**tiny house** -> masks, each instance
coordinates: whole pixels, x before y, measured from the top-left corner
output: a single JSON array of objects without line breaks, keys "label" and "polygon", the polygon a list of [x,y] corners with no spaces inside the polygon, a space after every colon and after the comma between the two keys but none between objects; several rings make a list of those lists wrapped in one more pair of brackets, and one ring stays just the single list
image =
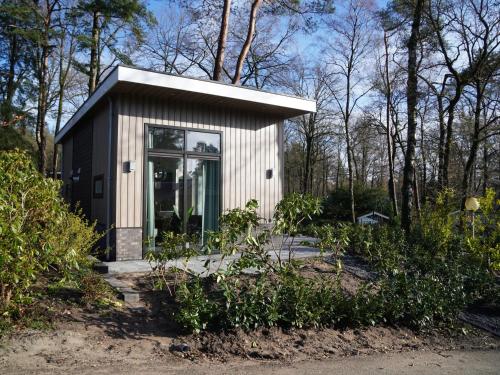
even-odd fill
[{"label": "tiny house", "polygon": [[389,221],[390,219],[389,217],[378,212],[374,211],[371,212],[366,214],[358,217],[357,219],[357,223],[360,224],[368,224],[370,225],[381,224]]},{"label": "tiny house", "polygon": [[78,207],[89,220],[97,222],[98,229],[108,231],[101,246],[110,249],[107,260],[124,260],[141,259],[145,251],[155,247],[161,240],[161,233],[169,230],[199,234],[202,241],[205,232],[217,228],[219,215],[225,210],[243,206],[251,198],[259,200],[259,214],[266,220],[272,220],[274,206],[283,196],[283,123],[285,119],[316,111],[316,103],[310,100],[217,82],[183,77],[117,65],[57,134],[55,141],[62,145],[62,177],[64,198],[74,207]]}]

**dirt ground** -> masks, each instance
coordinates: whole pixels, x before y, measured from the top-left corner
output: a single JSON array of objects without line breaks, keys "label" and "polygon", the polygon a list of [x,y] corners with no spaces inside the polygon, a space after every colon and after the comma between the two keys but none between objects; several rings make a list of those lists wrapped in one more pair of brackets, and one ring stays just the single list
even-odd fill
[{"label": "dirt ground", "polygon": [[[486,332],[467,326],[459,326],[452,330],[417,333],[405,328],[390,326],[382,326],[359,329],[285,330],[277,328],[261,329],[249,333],[239,330],[217,333],[181,334],[172,317],[167,312],[147,303],[103,310],[85,309],[76,304],[69,305],[66,299],[51,309],[55,311],[53,329],[41,331],[29,330],[15,332],[0,340],[0,374],[48,373],[53,374],[79,374],[188,373],[192,375],[210,373],[250,373],[260,374],[277,373],[318,374],[334,369],[346,374],[360,374],[362,368],[378,370],[382,373],[431,373],[436,370],[440,373],[458,374],[472,369],[474,373],[500,373],[489,370],[500,369],[500,339]],[[130,275],[122,277],[142,289],[149,284],[144,276]],[[350,276],[341,282],[346,290],[355,290],[361,281],[355,276]],[[304,272],[329,272],[329,265],[313,263]],[[364,362],[366,367],[359,367]]]},{"label": "dirt ground", "polygon": [[[3,340],[0,349],[0,374],[48,373],[53,374],[125,374],[188,373],[192,375],[214,373],[241,374],[246,373],[261,374],[276,373],[319,374],[334,369],[346,374],[358,374],[363,370],[380,370],[379,373],[447,373],[451,374],[468,373],[498,373],[500,366],[500,341],[489,335],[471,328],[466,335],[460,332],[448,332],[416,335],[410,331],[393,327],[380,327],[346,331],[326,330],[260,330],[253,333],[227,332],[219,335],[209,334],[174,336],[168,328],[170,324],[165,317],[150,317],[144,311],[126,308],[121,310],[99,315],[76,308],[64,312],[54,330],[18,332]],[[172,345],[180,343],[190,346],[187,353],[171,351]]]}]

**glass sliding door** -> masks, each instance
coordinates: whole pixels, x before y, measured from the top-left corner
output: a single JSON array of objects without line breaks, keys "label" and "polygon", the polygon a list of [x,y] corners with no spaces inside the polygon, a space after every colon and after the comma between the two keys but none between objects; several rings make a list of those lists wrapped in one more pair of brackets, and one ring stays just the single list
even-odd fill
[{"label": "glass sliding door", "polygon": [[166,231],[173,231],[179,233],[183,231],[184,201],[184,190],[183,186],[184,164],[183,158],[178,158],[158,156],[149,156],[147,161],[146,208],[146,240],[149,248],[153,249],[161,240],[162,233]]},{"label": "glass sliding door", "polygon": [[188,212],[187,229],[187,233],[197,233],[201,238],[202,243],[204,239],[204,232],[208,230],[216,230],[218,227],[220,180],[219,160],[211,160],[195,158],[187,158],[187,164],[186,183]]},{"label": "glass sliding door", "polygon": [[162,233],[166,231],[185,232],[198,235],[202,244],[205,240],[205,231],[210,230],[217,230],[220,212],[221,172],[220,162],[221,146],[221,133],[159,126],[146,125],[146,132],[145,195],[145,223],[144,234],[147,250],[153,250],[162,242]]}]

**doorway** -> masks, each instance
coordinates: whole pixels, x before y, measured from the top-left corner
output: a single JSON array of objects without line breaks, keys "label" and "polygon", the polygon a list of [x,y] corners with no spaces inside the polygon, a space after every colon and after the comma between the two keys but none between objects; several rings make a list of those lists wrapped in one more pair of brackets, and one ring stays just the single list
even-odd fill
[{"label": "doorway", "polygon": [[167,231],[194,234],[198,237],[200,242],[204,243],[206,230],[217,230],[221,201],[221,134],[217,132],[208,132],[191,129],[146,125],[145,199],[145,250],[154,250],[161,244],[163,233]]}]

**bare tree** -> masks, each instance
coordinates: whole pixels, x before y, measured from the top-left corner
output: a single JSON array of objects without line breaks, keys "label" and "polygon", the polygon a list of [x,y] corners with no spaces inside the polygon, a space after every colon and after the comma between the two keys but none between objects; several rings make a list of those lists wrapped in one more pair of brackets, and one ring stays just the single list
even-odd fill
[{"label": "bare tree", "polygon": [[60,4],[59,0],[46,0],[39,4],[36,0],[33,4],[33,13],[36,19],[36,23],[37,33],[34,39],[35,47],[35,73],[38,85],[37,100],[37,113],[35,131],[35,138],[38,148],[38,168],[41,173],[46,173],[46,148],[47,144],[46,133],[46,117],[49,107],[49,90],[50,86],[49,75],[49,58],[52,49],[53,35],[53,25],[56,15],[60,10]]},{"label": "bare tree", "polygon": [[394,216],[398,216],[398,208],[395,174],[395,160],[396,152],[394,144],[395,132],[393,128],[395,124],[394,107],[393,88],[396,84],[402,69],[391,70],[391,61],[394,57],[395,52],[390,51],[390,44],[391,30],[387,28],[383,27],[383,51],[382,56],[377,59],[377,75],[375,78],[375,88],[383,97],[384,104],[385,120],[380,120],[379,124],[385,137],[389,176],[388,181],[388,191],[392,206],[392,212]]},{"label": "bare tree", "polygon": [[[60,31],[57,36],[58,40],[57,47],[57,51],[55,57],[56,63],[58,67],[58,80],[56,120],[54,134],[58,133],[60,129],[63,113],[63,109],[65,98],[65,92],[68,82],[69,73],[72,67],[77,46],[76,33],[76,24],[74,19],[63,12],[60,12],[59,17]],[[58,149],[58,145],[54,143],[51,169],[53,178],[57,178]]]},{"label": "bare tree", "polygon": [[354,182],[353,155],[350,132],[352,117],[359,101],[370,91],[371,87],[366,88],[366,73],[360,71],[367,66],[363,63],[371,48],[371,31],[372,23],[370,11],[370,3],[360,0],[350,0],[344,14],[340,14],[334,20],[330,19],[327,24],[329,30],[334,34],[332,40],[326,44],[330,54],[328,63],[331,68],[330,78],[327,86],[333,98],[334,104],[338,111],[343,125],[346,145],[349,187],[351,216],[352,221],[355,222]]},{"label": "bare tree", "polygon": [[328,109],[328,92],[325,80],[325,67],[317,66],[312,69],[308,69],[301,63],[295,63],[292,68],[281,76],[281,86],[288,88],[288,91],[295,95],[305,97],[309,97],[316,100],[317,108],[317,112],[301,116],[291,121],[293,128],[298,134],[304,149],[303,171],[301,185],[301,191],[304,193],[312,192],[313,188],[313,172],[315,165],[320,159],[325,158],[325,151],[321,144],[323,140],[331,134],[330,115]]},{"label": "bare tree", "polygon": [[[293,43],[294,37],[299,30],[294,18],[289,18],[285,26],[281,27],[281,23],[277,28],[275,16],[269,15],[264,15],[258,19],[255,35],[241,72],[241,76],[240,81],[241,85],[250,85],[260,89],[269,86],[281,87],[283,83],[281,78],[283,74],[294,69],[296,64],[296,55],[288,50],[289,45]],[[234,38],[240,40],[236,34]]]},{"label": "bare tree", "polygon": [[407,46],[408,52],[408,69],[407,92],[407,112],[408,122],[406,144],[405,162],[403,172],[401,225],[408,232],[412,223],[412,210],[414,198],[415,157],[416,137],[417,122],[416,121],[417,97],[417,86],[418,82],[417,71],[417,61],[418,43],[420,36],[420,29],[424,0],[417,0],[412,13],[412,18],[411,31]]},{"label": "bare tree", "polygon": [[474,90],[474,118],[469,151],[461,184],[462,196],[462,208],[464,208],[466,196],[469,192],[470,179],[482,136],[491,125],[498,123],[498,116],[496,112],[496,105],[497,93],[493,89],[493,100],[495,104],[492,117],[481,121],[485,108],[487,89],[500,71],[500,14],[494,11],[496,2],[492,0],[482,0],[478,2],[471,0],[461,0],[454,12],[457,22],[454,26],[468,58],[468,67],[467,71],[470,83]]},{"label": "bare tree", "polygon": [[166,8],[163,16],[158,17],[158,23],[151,28],[140,48],[141,52],[139,62],[151,69],[168,73],[174,73],[180,75],[188,74],[197,66],[197,62],[203,57],[203,51],[199,48],[192,48],[194,36],[194,20],[187,13],[184,9],[180,9]]},{"label": "bare tree", "polygon": [[231,9],[231,0],[224,0],[224,3],[222,12],[221,25],[220,30],[217,47],[217,51],[214,64],[214,68],[213,79],[219,82],[222,78],[223,67],[224,61],[224,54],[226,46],[229,24],[229,18]]},{"label": "bare tree", "polygon": [[255,34],[255,29],[257,18],[257,13],[262,3],[262,0],[253,0],[252,3],[249,18],[246,38],[243,44],[240,52],[238,57],[232,82],[234,84],[240,84],[241,74],[244,62],[247,56]]}]

